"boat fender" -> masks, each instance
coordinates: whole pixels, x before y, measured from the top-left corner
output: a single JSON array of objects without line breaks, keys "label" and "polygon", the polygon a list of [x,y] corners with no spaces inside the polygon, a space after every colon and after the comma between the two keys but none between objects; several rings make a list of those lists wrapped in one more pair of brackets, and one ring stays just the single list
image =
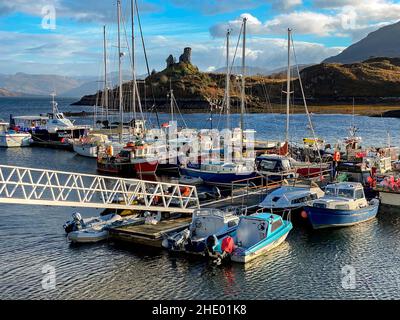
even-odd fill
[{"label": "boat fender", "polygon": [[308,216],[306,211],[304,209],[301,213],[301,217],[304,219],[307,219]]},{"label": "boat fender", "polygon": [[227,253],[230,254],[233,252],[235,245],[234,246],[234,241],[232,237],[229,236],[225,238],[222,241],[221,247],[222,251]]}]

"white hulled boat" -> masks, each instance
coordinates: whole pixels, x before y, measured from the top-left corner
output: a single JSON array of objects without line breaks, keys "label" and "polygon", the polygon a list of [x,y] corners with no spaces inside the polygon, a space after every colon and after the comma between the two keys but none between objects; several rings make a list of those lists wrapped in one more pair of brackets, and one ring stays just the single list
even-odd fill
[{"label": "white hulled boat", "polygon": [[20,147],[29,146],[30,144],[31,136],[29,133],[21,132],[9,129],[9,123],[4,122],[0,120],[0,147]]}]

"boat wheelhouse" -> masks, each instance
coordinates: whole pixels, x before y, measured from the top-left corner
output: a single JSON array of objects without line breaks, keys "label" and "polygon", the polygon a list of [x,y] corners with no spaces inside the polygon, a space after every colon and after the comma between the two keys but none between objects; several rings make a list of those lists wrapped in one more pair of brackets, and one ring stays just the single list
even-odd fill
[{"label": "boat wheelhouse", "polygon": [[283,180],[297,177],[296,171],[291,165],[289,158],[285,156],[264,154],[256,158],[256,166],[257,170],[260,174],[265,176],[271,181],[283,181]]},{"label": "boat wheelhouse", "polygon": [[209,237],[216,237],[217,240],[229,235],[232,236],[234,235],[239,222],[239,217],[234,210],[229,208],[225,211],[214,209],[199,209],[194,211],[192,217],[192,221],[189,228],[170,236],[163,241],[163,247],[164,247],[171,251],[206,255],[207,250],[207,241]]},{"label": "boat wheelhouse", "polygon": [[324,196],[324,192],[313,180],[297,179],[288,179],[283,182],[282,186],[268,194],[264,200],[259,205],[260,208],[269,210],[273,213],[279,214],[288,211],[293,212],[302,210],[304,206],[309,205],[315,200]]}]

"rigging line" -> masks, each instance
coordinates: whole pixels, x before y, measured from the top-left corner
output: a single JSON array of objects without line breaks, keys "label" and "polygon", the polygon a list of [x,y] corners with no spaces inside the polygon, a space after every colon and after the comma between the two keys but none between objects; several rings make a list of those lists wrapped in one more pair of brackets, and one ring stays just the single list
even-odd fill
[{"label": "rigging line", "polygon": [[[146,65],[148,75],[150,78],[151,73],[150,72],[149,64],[147,54],[144,38],[142,28],[140,14],[137,1],[135,1],[135,5],[136,9],[138,23],[141,37],[141,40],[143,48]],[[152,96],[153,100],[153,104],[152,108],[154,107],[155,112],[158,126],[161,127],[160,123],[159,118],[158,112],[156,104],[155,97],[154,89],[152,85],[150,85],[151,89]]]},{"label": "rigging line", "polygon": [[181,112],[178,104],[176,100],[174,95],[172,95],[172,98],[175,106],[178,112],[185,127],[185,128],[189,128],[188,127]]},{"label": "rigging line", "polygon": [[302,81],[300,74],[299,66],[297,61],[297,57],[294,44],[293,37],[294,36],[291,36],[291,40],[296,67],[299,81],[299,85],[301,90],[303,101],[305,109],[308,119],[310,127],[311,130],[313,135],[314,141],[314,145],[317,150],[320,161],[322,164],[322,156],[317,144],[317,139],[313,125],[311,119],[308,108],[303,86]]},{"label": "rigging line", "polygon": [[233,58],[232,63],[230,67],[229,73],[231,76],[233,68],[237,54],[240,43],[241,38],[243,31],[243,22],[239,33],[237,42],[234,55]]}]

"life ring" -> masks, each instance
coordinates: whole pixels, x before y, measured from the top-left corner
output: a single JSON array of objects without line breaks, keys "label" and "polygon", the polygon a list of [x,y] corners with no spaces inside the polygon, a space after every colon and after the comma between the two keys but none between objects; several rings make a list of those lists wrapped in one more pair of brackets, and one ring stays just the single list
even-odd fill
[{"label": "life ring", "polygon": [[335,151],[334,154],[333,159],[335,162],[339,162],[341,158],[340,152],[339,151]]}]

